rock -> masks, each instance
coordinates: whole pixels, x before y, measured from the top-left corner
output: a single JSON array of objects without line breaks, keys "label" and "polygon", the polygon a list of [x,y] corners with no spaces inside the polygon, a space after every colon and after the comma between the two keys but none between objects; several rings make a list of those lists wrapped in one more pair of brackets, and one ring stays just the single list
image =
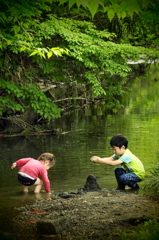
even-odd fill
[{"label": "rock", "polygon": [[102,189],[101,188],[98,184],[95,176],[93,175],[89,175],[87,178],[86,182],[83,188],[83,191],[88,192],[94,191],[98,191]]},{"label": "rock", "polygon": [[68,229],[68,225],[67,220],[65,217],[63,217],[53,220],[49,220],[45,219],[39,220],[37,221],[36,226],[38,234],[43,235],[58,235],[60,234],[61,236],[61,230],[62,228],[64,232]]},{"label": "rock", "polygon": [[58,194],[59,197],[66,198],[74,198],[75,196],[75,195],[67,192],[66,193],[62,193]]},{"label": "rock", "polygon": [[76,195],[82,195],[86,193],[86,192],[90,192],[99,191],[101,190],[101,188],[97,182],[96,178],[95,176],[90,174],[91,175],[88,175],[86,182],[83,188],[80,188],[75,192],[68,193],[68,192],[58,194],[59,197],[66,198],[74,198],[78,196]]},{"label": "rock", "polygon": [[42,235],[55,235],[57,234],[57,230],[56,230],[54,221],[52,220],[38,220],[36,224],[37,232]]}]

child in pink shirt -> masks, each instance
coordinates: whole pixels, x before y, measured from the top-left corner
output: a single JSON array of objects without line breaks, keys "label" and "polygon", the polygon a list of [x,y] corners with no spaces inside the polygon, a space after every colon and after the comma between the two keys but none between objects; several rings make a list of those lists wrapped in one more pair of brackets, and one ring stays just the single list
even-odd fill
[{"label": "child in pink shirt", "polygon": [[48,174],[47,170],[54,166],[55,162],[55,157],[53,154],[49,153],[44,153],[38,157],[38,160],[36,160],[32,158],[23,158],[18,160],[12,164],[11,168],[20,167],[19,171],[18,172],[18,179],[20,183],[24,185],[23,190],[23,192],[27,193],[28,191],[28,187],[32,185],[35,185],[34,193],[39,193],[41,190],[43,183],[44,183],[45,190],[48,194],[50,191],[50,182],[48,178]]}]

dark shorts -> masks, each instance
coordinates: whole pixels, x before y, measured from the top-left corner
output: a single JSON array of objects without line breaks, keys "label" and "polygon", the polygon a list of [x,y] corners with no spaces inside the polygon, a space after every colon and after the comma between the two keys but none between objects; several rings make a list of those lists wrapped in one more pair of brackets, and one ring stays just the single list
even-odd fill
[{"label": "dark shorts", "polygon": [[26,186],[30,186],[34,184],[36,181],[36,179],[33,179],[35,180],[28,178],[30,177],[21,176],[23,175],[18,174],[18,181],[22,184]]}]

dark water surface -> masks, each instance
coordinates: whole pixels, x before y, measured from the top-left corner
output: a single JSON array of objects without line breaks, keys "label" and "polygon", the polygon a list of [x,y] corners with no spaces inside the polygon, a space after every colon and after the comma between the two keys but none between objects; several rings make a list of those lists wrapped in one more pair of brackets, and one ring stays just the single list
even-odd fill
[{"label": "dark water surface", "polygon": [[[116,187],[116,181],[114,175],[114,167],[94,164],[89,161],[91,156],[96,155],[103,157],[111,156],[113,154],[109,144],[110,139],[115,135],[119,133],[127,136],[129,143],[129,149],[142,160],[146,170],[146,179],[149,177],[150,169],[157,160],[159,149],[159,72],[159,68],[152,66],[144,75],[134,79],[132,90],[123,100],[124,109],[114,114],[109,114],[106,112],[103,104],[96,106],[92,109],[88,108],[69,114],[54,122],[53,129],[62,129],[62,134],[54,135],[40,136],[12,137],[0,138],[0,176],[1,180],[0,191],[0,231],[8,231],[11,227],[10,219],[14,213],[13,208],[19,206],[32,203],[37,198],[32,192],[27,195],[22,194],[22,189],[17,180],[17,169],[10,170],[11,163],[20,158],[27,157],[31,157],[36,158],[44,152],[51,152],[55,154],[57,161],[56,166],[49,170],[49,177],[51,181],[51,188],[55,193],[72,191],[84,186],[86,179],[89,174],[94,174],[97,178],[99,185],[103,188],[111,189]],[[146,182],[146,180],[140,184],[141,188]],[[45,193],[42,193],[41,197],[45,198]]]}]

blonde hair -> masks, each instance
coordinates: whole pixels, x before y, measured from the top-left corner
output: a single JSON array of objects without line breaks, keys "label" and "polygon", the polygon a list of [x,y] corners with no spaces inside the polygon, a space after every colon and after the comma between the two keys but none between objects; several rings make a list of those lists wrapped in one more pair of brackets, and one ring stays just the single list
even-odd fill
[{"label": "blonde hair", "polygon": [[50,153],[44,153],[42,154],[38,157],[38,158],[39,161],[43,161],[44,162],[48,160],[50,161],[50,165],[53,166],[54,166],[56,161],[55,158],[54,154]]}]

